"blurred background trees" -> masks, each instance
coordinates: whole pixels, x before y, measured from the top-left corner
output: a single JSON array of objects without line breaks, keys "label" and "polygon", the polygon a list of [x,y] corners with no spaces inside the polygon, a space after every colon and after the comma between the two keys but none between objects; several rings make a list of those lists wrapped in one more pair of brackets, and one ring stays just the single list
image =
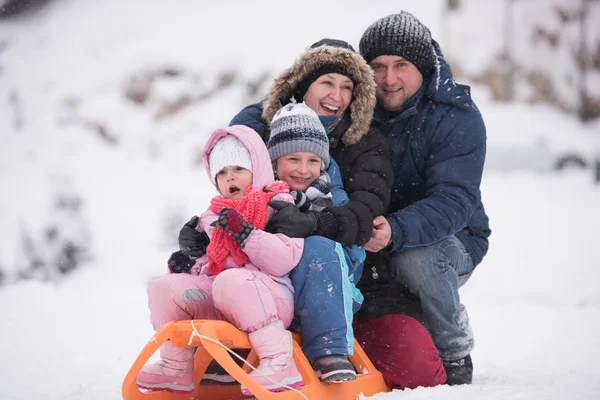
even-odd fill
[{"label": "blurred background trees", "polygon": [[[467,68],[473,68],[462,63],[461,58],[465,52],[478,50],[474,49],[459,49],[461,45],[453,45],[449,55],[458,74],[489,87],[495,100],[507,102],[514,101],[525,101],[531,103],[548,103],[566,113],[576,115],[583,122],[595,120],[600,117],[600,25],[600,0],[565,1],[561,0],[502,0],[502,24],[498,26],[501,45],[489,63],[475,72],[466,72]],[[463,0],[447,0],[442,22],[445,34],[452,36],[458,27],[452,24],[453,14],[463,12],[475,3]]]}]

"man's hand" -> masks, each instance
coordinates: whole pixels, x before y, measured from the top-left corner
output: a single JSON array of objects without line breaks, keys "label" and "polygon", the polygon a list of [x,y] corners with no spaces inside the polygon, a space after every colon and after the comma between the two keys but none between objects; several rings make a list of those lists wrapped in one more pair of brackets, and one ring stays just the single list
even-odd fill
[{"label": "man's hand", "polygon": [[391,228],[386,218],[382,216],[377,216],[373,222],[373,230],[372,235],[369,241],[364,245],[364,250],[375,253],[388,246],[392,241],[392,235]]},{"label": "man's hand", "polygon": [[199,216],[194,216],[182,227],[179,233],[178,241],[181,251],[190,256],[196,258],[203,256],[206,252],[206,249],[209,243],[208,235],[204,232],[199,232],[195,229],[199,220]]},{"label": "man's hand", "polygon": [[314,212],[310,211],[303,212],[298,209],[294,204],[278,200],[271,200],[268,205],[278,211],[272,217],[264,230],[271,233],[281,233],[292,238],[305,238],[314,234],[318,228],[318,221]]}]

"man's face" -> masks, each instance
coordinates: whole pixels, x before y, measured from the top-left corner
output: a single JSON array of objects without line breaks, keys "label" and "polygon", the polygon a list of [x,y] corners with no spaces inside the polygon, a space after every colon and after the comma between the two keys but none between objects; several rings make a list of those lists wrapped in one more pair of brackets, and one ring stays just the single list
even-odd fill
[{"label": "man's face", "polygon": [[370,65],[374,72],[375,81],[377,85],[376,94],[378,99],[388,111],[399,111],[403,109],[408,101],[415,95],[422,85],[423,81],[423,77],[414,64],[402,57],[398,56],[384,55],[371,60]]}]

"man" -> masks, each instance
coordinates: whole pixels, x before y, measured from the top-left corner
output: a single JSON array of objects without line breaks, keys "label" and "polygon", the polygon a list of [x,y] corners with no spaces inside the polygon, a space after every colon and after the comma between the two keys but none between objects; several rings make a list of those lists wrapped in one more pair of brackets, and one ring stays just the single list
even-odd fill
[{"label": "man", "polygon": [[[446,384],[471,384],[473,367],[470,355],[474,342],[466,309],[460,302],[458,290],[469,278],[486,253],[490,231],[481,199],[480,186],[486,151],[486,130],[480,113],[470,96],[470,88],[456,83],[438,45],[431,37],[429,29],[410,13],[403,12],[379,19],[367,28],[360,41],[360,52],[373,70],[377,87],[377,105],[372,122],[388,140],[394,172],[394,181],[388,215],[374,219],[374,233],[364,249],[378,255],[369,257],[363,276],[363,290],[365,297],[361,316],[372,318],[382,314],[396,313],[412,315],[422,320],[430,333],[443,361],[447,376]],[[410,306],[415,297],[420,301],[420,310]]]}]

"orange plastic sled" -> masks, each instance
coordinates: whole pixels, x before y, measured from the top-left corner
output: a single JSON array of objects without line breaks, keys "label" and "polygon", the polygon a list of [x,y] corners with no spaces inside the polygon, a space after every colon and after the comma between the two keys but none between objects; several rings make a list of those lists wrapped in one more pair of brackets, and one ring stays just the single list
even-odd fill
[{"label": "orange plastic sled", "polygon": [[[259,400],[298,400],[306,398],[313,400],[335,399],[344,400],[354,400],[361,394],[369,396],[390,390],[383,380],[381,373],[377,371],[356,340],[354,346],[354,356],[348,357],[358,372],[356,380],[339,384],[323,384],[319,380],[301,349],[299,335],[294,333],[293,353],[295,361],[303,379],[304,386],[298,389],[305,397],[294,391],[270,392],[250,378],[247,372],[251,369],[246,366],[241,369],[222,346],[198,335],[214,339],[229,348],[252,349],[247,334],[227,322],[221,321],[194,320],[171,322],[162,327],[146,345],[130,369],[123,383],[122,392],[123,400],[232,400],[249,399],[241,394],[240,386],[222,386],[199,383],[209,363],[214,359],[233,377],[239,382],[244,384]],[[139,391],[136,382],[136,376],[152,355],[167,340],[171,340],[172,345],[179,347],[198,347],[194,357],[196,390],[191,394],[176,394],[166,391]],[[247,361],[255,366],[259,363],[255,351],[251,351]]]}]

